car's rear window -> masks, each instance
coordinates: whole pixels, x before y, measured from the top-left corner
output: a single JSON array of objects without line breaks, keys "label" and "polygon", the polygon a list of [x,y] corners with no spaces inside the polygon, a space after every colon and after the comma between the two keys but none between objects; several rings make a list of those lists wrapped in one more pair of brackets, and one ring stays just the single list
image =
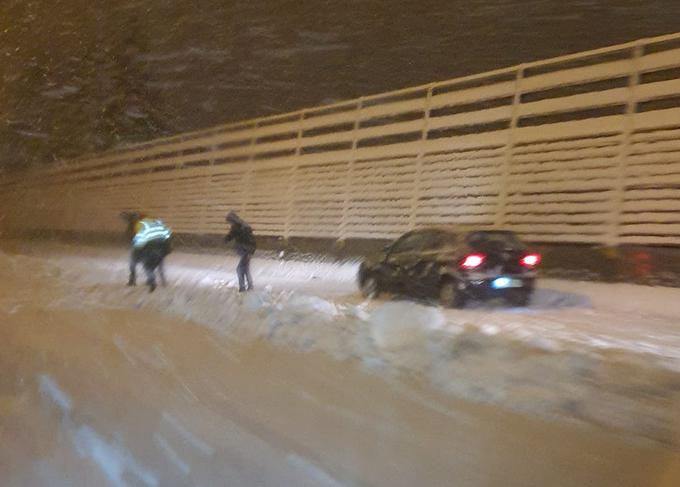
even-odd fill
[{"label": "car's rear window", "polygon": [[466,241],[472,245],[480,244],[497,243],[507,245],[520,245],[520,242],[514,233],[504,231],[479,231],[468,234]]},{"label": "car's rear window", "polygon": [[437,231],[433,231],[428,234],[427,244],[426,242],[425,250],[437,250],[455,245],[457,240],[457,236],[451,232]]}]

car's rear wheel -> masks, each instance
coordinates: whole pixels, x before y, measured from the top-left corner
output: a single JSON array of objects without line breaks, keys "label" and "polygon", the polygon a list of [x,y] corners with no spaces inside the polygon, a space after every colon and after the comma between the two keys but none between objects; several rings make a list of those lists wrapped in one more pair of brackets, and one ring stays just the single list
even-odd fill
[{"label": "car's rear wheel", "polygon": [[371,299],[378,297],[380,293],[380,287],[379,282],[376,275],[372,273],[368,273],[360,278],[359,286],[361,292],[364,297]]},{"label": "car's rear wheel", "polygon": [[452,279],[446,279],[441,284],[439,292],[439,301],[442,306],[452,308],[462,308],[465,304],[465,296],[458,287],[456,281]]}]

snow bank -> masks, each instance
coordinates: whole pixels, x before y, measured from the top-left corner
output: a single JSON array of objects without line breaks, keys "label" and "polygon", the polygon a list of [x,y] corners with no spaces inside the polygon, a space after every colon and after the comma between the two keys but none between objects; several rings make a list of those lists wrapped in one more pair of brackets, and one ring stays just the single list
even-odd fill
[{"label": "snow bank", "polygon": [[518,411],[546,418],[562,418],[610,427],[666,443],[677,445],[680,439],[677,418],[680,407],[680,375],[677,371],[665,368],[652,357],[621,350],[585,349],[549,340],[522,340],[503,334],[492,333],[474,326],[469,326],[453,337],[432,336],[429,379],[438,387],[454,395],[474,400],[504,405]]},{"label": "snow bank", "polygon": [[407,302],[396,302],[384,304],[371,314],[369,320],[371,338],[381,350],[396,352],[415,346],[424,345],[429,329],[441,328],[445,321],[443,314],[436,308],[423,308]]}]

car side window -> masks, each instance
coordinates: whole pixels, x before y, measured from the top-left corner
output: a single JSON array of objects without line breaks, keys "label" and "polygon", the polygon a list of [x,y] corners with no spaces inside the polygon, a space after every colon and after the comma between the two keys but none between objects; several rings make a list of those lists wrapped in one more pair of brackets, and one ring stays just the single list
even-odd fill
[{"label": "car side window", "polygon": [[434,232],[427,233],[424,244],[423,249],[427,251],[430,250],[437,250],[455,245],[456,241],[456,235],[451,233],[438,231],[432,231]]},{"label": "car side window", "polygon": [[390,251],[390,255],[398,254],[416,251],[421,249],[425,241],[423,234],[413,233],[404,236],[395,242]]}]

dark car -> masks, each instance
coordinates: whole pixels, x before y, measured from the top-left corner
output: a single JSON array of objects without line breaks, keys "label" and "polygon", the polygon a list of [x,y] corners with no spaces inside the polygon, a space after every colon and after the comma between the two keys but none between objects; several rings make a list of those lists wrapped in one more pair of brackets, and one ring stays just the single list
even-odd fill
[{"label": "dark car", "polygon": [[449,307],[461,307],[470,299],[504,298],[513,305],[524,306],[529,303],[536,277],[536,270],[541,258],[539,254],[531,251],[511,231],[491,230],[462,231],[454,228],[425,228],[407,233],[385,248],[384,253],[376,259],[362,262],[359,269],[358,284],[364,296],[374,297],[383,291],[420,298],[437,298],[442,305]]}]

